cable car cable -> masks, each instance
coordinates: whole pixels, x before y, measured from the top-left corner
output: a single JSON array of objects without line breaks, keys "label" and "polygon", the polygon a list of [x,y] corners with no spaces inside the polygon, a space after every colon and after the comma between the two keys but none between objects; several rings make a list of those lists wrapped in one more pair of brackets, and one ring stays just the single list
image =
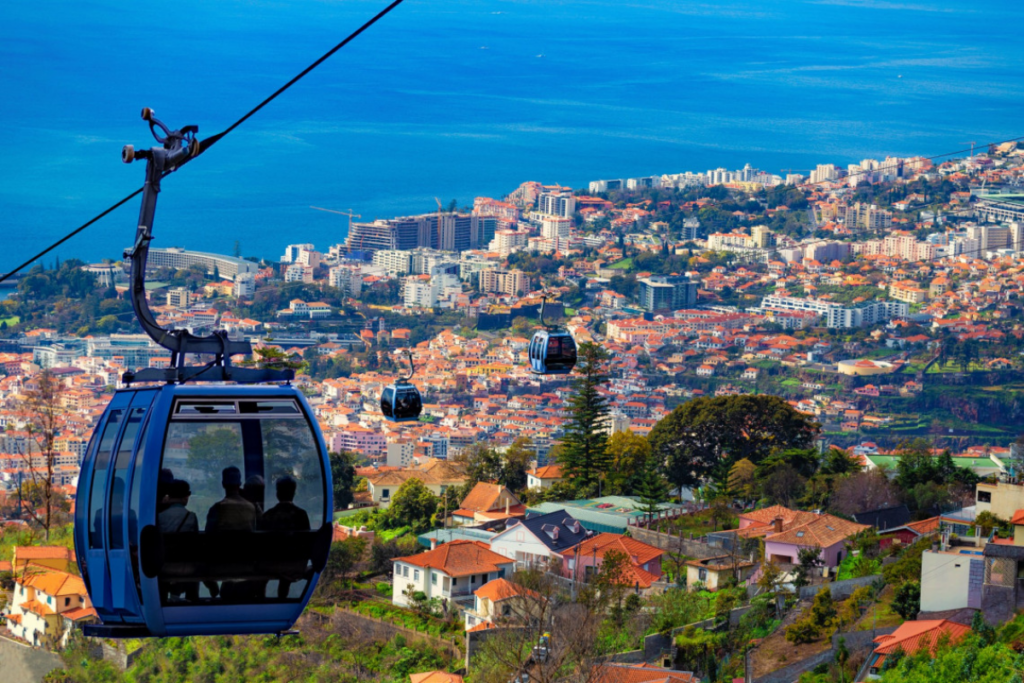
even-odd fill
[{"label": "cable car cable", "polygon": [[[175,167],[164,172],[163,178],[200,155],[236,128],[349,43],[403,2],[405,0],[394,0],[390,4],[278,89],[221,132],[200,141],[198,152]],[[49,246],[28,260],[6,273],[0,275],[0,282],[5,281],[48,253],[143,192],[143,188],[139,188],[133,192]]]}]

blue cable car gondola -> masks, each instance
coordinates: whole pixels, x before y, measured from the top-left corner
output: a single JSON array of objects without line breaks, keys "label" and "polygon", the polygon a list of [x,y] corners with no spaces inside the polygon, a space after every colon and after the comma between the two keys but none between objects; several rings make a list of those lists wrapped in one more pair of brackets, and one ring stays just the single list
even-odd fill
[{"label": "blue cable car gondola", "polygon": [[[145,298],[145,270],[160,179],[200,151],[194,126],[171,132],[145,108],[143,116],[161,146],[137,153],[129,145],[123,152],[123,160],[148,159],[136,244],[130,252],[133,308],[143,330],[171,353],[171,367],[127,372],[122,378],[127,387],[116,392],[98,423],[82,463],[76,502],[74,539],[79,568],[101,622],[84,627],[85,634],[104,637],[278,633],[288,631],[304,609],[325,566],[333,534],[330,516],[333,508],[330,466],[324,439],[303,394],[289,385],[248,386],[244,383],[286,382],[295,376],[292,370],[232,367],[231,356],[252,353],[248,341],[231,340],[223,331],[199,338],[186,330],[166,330],[157,324]],[[189,366],[184,362],[190,353],[214,357],[204,366]],[[235,383],[209,387],[186,384],[211,381]]]},{"label": "blue cable car gondola", "polygon": [[417,421],[422,411],[422,398],[417,388],[410,382],[415,370],[412,355],[408,350],[410,365],[410,373],[407,377],[400,379],[393,384],[386,387],[382,392],[380,402],[381,413],[386,420],[393,422]]},{"label": "blue cable car gondola", "polygon": [[[575,341],[570,333],[564,330],[545,328],[534,333],[528,349],[531,370],[534,374],[553,375],[570,374],[575,366],[577,358],[577,349]],[[541,302],[540,323],[544,326],[544,311],[546,303],[546,299]]]}]

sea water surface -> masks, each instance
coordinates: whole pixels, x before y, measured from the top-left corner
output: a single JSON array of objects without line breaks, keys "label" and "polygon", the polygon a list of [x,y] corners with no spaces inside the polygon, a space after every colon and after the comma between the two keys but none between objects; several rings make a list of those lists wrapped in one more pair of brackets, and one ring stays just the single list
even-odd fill
[{"label": "sea water surface", "polygon": [[[287,243],[311,242],[323,249],[344,239],[346,218],[309,209],[310,205],[353,210],[367,219],[435,210],[434,197],[468,206],[477,195],[501,196],[526,179],[580,186],[593,179],[740,167],[746,162],[773,172],[892,155],[936,154],[1024,134],[1024,43],[1020,37],[1024,6],[1004,0],[777,0],[766,2],[667,0],[406,0],[405,4],[196,161],[164,182],[155,227],[156,245],[231,253],[239,240],[243,254],[277,258]],[[170,125],[199,124],[201,136],[217,132],[298,72],[386,3],[366,0],[53,0],[0,2],[0,131],[5,135],[0,168],[0,273],[142,184],[143,167],[118,161],[122,144],[152,145],[138,110],[149,105]],[[60,258],[116,258],[133,238],[138,199],[58,249]]]}]

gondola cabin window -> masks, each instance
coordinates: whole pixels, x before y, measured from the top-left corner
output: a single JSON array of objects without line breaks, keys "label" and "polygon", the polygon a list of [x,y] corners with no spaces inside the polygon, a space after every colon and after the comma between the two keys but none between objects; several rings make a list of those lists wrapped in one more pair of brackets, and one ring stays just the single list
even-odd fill
[{"label": "gondola cabin window", "polygon": [[175,405],[164,443],[157,494],[157,521],[163,545],[163,562],[159,577],[162,604],[257,603],[271,601],[296,601],[302,597],[313,572],[310,560],[315,533],[325,522],[325,487],[322,461],[314,431],[297,404],[291,400],[247,400],[208,402],[181,400]]}]

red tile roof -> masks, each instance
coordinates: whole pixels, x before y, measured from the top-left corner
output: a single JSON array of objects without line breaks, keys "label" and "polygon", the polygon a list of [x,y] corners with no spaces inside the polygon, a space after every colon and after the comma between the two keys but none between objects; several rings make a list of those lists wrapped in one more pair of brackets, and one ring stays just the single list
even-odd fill
[{"label": "red tile roof", "polygon": [[513,560],[491,551],[487,545],[478,541],[455,540],[423,553],[394,559],[393,562],[402,562],[420,567],[437,569],[451,576],[456,577],[488,572],[497,572],[502,567],[512,564]]},{"label": "red tile roof", "polygon": [[942,634],[949,634],[949,644],[954,644],[971,632],[970,627],[947,620],[923,620],[903,622],[892,634],[879,636],[873,640],[876,644],[875,654],[891,654],[900,649],[907,655],[913,655],[922,648],[927,647],[933,656],[939,639]]}]

